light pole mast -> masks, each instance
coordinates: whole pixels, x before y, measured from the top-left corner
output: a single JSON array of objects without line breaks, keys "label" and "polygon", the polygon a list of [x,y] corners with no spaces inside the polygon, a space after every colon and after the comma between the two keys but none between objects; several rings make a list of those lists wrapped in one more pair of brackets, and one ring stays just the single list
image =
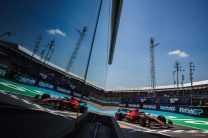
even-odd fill
[{"label": "light pole mast", "polygon": [[35,47],[33,51],[32,57],[37,53],[41,45],[42,37],[40,34],[36,39],[35,42]]},{"label": "light pole mast", "polygon": [[195,67],[193,63],[194,62],[189,62],[189,71],[191,86],[191,107],[193,104],[193,73],[194,75],[193,71],[195,71]]},{"label": "light pole mast", "polygon": [[181,66],[180,67],[180,63],[181,62],[177,61],[175,63],[174,69],[175,67],[176,77],[176,82],[177,90],[177,94],[176,94],[178,97],[179,93],[179,77],[178,77]]},{"label": "light pole mast", "polygon": [[155,59],[154,52],[154,48],[160,44],[160,43],[155,44],[154,41],[154,37],[151,37],[150,40],[150,69],[151,79],[150,77],[151,81],[151,86],[152,90],[154,90],[156,85],[155,72]]},{"label": "light pole mast", "polygon": [[71,71],[72,66],[76,59],[78,53],[81,46],[82,41],[83,41],[87,31],[87,27],[85,25],[82,29],[82,31],[78,30],[77,31],[80,35],[80,36],[76,44],[76,46],[75,46],[71,56],[66,67],[66,72]]},{"label": "light pole mast", "polygon": [[42,72],[44,67],[46,64],[46,60],[48,60],[49,53],[52,52],[55,45],[55,39],[54,39],[50,40],[50,41],[47,46],[48,48],[48,50],[45,58],[43,62],[43,64],[41,68],[40,72]]},{"label": "light pole mast", "polygon": [[173,73],[173,77],[174,89],[176,84],[175,78],[175,75],[176,71],[174,69]]}]

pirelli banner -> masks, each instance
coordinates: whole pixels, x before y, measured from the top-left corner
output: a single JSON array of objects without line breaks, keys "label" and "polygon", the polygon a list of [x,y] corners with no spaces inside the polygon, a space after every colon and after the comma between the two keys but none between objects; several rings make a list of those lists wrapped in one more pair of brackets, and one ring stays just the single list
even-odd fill
[{"label": "pirelli banner", "polygon": [[143,103],[138,104],[128,103],[130,104],[124,103],[120,103],[119,105],[120,107],[135,108],[139,109],[154,110],[169,112],[177,113],[186,115],[196,117],[200,117],[207,118],[208,116],[208,107],[199,107],[187,106],[173,105],[169,104],[171,105],[163,104],[141,104]]}]

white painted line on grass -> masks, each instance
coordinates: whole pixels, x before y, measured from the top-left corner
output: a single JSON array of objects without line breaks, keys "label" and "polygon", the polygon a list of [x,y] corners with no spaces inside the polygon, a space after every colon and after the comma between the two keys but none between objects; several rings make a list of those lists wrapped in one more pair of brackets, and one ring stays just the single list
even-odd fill
[{"label": "white painted line on grass", "polygon": [[175,133],[183,133],[185,131],[183,130],[176,130],[171,132]]},{"label": "white painted line on grass", "polygon": [[162,131],[158,131],[158,133],[167,133],[171,131],[172,130],[160,130]]},{"label": "white painted line on grass", "polygon": [[15,99],[19,99],[17,96],[10,94],[9,95],[9,96]]},{"label": "white painted line on grass", "polygon": [[190,130],[188,131],[186,132],[188,133],[199,133],[199,130]]},{"label": "white painted line on grass", "polygon": [[28,104],[33,104],[27,100],[23,99],[21,99],[21,101]]},{"label": "white painted line on grass", "polygon": [[4,94],[9,94],[5,92],[6,91],[0,90],[1,93]]},{"label": "white painted line on grass", "polygon": [[185,121],[194,120],[192,119],[172,119],[170,120],[179,121]]},{"label": "white painted line on grass", "polygon": [[150,132],[155,132],[157,130],[148,130],[147,131],[143,131],[143,132],[152,133]]}]

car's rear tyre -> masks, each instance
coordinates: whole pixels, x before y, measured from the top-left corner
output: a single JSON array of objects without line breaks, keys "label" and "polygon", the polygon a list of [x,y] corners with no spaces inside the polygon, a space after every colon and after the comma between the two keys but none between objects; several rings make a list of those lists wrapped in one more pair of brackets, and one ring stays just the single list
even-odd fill
[{"label": "car's rear tyre", "polygon": [[87,112],[87,107],[82,107],[81,105],[80,109],[80,113],[84,113]]},{"label": "car's rear tyre", "polygon": [[116,120],[122,120],[121,114],[116,113],[115,116]]}]

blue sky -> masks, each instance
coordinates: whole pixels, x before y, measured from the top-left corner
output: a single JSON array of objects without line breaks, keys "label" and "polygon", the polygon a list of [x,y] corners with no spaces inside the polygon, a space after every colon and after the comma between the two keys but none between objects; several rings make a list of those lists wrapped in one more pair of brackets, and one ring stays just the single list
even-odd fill
[{"label": "blue sky", "polygon": [[[156,42],[161,44],[155,49],[156,65],[156,85],[165,85],[173,83],[172,75],[174,63],[178,59],[182,66],[185,70],[185,82],[189,82],[188,69],[188,62],[193,61],[196,67],[194,78],[195,81],[208,79],[208,75],[207,71],[208,51],[207,43],[208,37],[208,0],[124,0],[123,7],[118,34],[113,64],[107,67],[108,34],[109,0],[104,0],[103,4],[98,28],[88,75],[88,80],[92,81],[102,86],[110,88],[123,87],[141,87],[150,85],[149,60],[149,41],[150,37],[154,37]],[[55,38],[56,42],[55,51],[51,61],[64,69],[79,36],[75,29],[80,29],[84,25],[88,26],[88,31],[82,45],[76,61],[71,71],[83,77],[86,65],[89,49],[92,38],[92,34],[98,9],[99,0],[49,0],[45,1],[39,0],[22,0],[18,1],[10,0],[1,0],[0,11],[1,22],[0,23],[0,34],[9,31],[16,33],[7,40],[19,43],[29,49],[33,50],[35,37],[39,34],[43,36],[43,43],[45,44],[51,39]],[[47,33],[52,29],[56,30],[54,34]],[[167,54],[174,51],[175,56]]]}]

